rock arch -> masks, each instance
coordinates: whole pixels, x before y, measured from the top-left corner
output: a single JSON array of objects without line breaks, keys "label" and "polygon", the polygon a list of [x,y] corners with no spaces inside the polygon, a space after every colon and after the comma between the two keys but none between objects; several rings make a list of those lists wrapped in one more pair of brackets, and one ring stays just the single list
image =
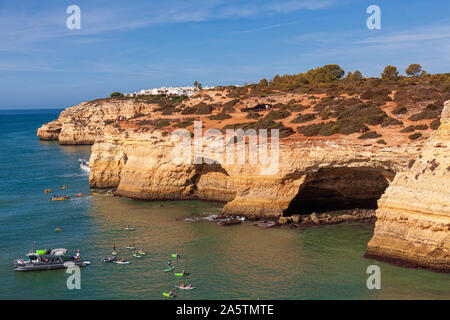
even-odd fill
[{"label": "rock arch", "polygon": [[395,176],[395,172],[384,169],[365,167],[339,167],[335,168],[322,168],[312,173],[308,173],[304,181],[300,186],[298,192],[283,212],[283,216],[289,216],[293,214],[305,214],[313,212],[321,212],[344,209],[357,208],[376,208],[377,202]]}]

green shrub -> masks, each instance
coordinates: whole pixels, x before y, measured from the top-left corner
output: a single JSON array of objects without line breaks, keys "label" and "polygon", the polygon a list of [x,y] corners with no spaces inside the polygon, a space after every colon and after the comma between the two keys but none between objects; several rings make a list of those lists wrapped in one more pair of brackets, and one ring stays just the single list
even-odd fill
[{"label": "green shrub", "polygon": [[223,104],[224,107],[232,107],[236,105],[238,103],[239,103],[240,100],[238,99],[235,99],[231,100]]},{"label": "green shrub", "polygon": [[406,127],[399,131],[402,133],[407,133],[414,132],[415,130],[415,126],[413,125],[409,125],[411,126]]},{"label": "green shrub", "polygon": [[212,106],[202,102],[198,104],[193,106],[194,107],[187,107],[180,113],[185,114],[202,114],[202,115],[211,113],[213,109]]},{"label": "green shrub", "polygon": [[434,111],[422,111],[422,112],[412,115],[409,119],[409,120],[414,121],[418,121],[422,120],[438,118],[440,114]]},{"label": "green shrub", "polygon": [[258,113],[253,111],[249,112],[248,112],[246,116],[247,119],[258,119],[262,116]]},{"label": "green shrub", "polygon": [[193,125],[193,122],[191,121],[181,121],[183,122],[179,122],[173,125],[174,127],[183,128]]},{"label": "green shrub", "polygon": [[367,132],[358,137],[358,139],[373,139],[381,137],[382,136],[375,131],[370,131],[368,132]]},{"label": "green shrub", "polygon": [[422,133],[417,132],[415,133],[414,133],[408,136],[410,137],[407,137],[411,140],[415,140],[421,137],[422,135]]},{"label": "green shrub", "polygon": [[403,123],[402,121],[389,117],[385,117],[382,123],[381,122],[381,127],[387,127],[397,125],[402,125]]},{"label": "green shrub", "polygon": [[305,110],[309,109],[309,106],[304,106],[300,104],[294,104],[289,106],[289,111],[294,112],[301,112]]},{"label": "green shrub", "polygon": [[282,138],[286,137],[295,133],[293,129],[289,127],[285,127],[282,123],[267,119],[263,118],[255,122],[240,123],[230,124],[223,127],[223,130],[230,129],[240,129],[244,130],[253,129],[255,130],[266,129],[268,130],[268,135],[270,135],[270,129],[279,129],[279,137]]},{"label": "green shrub", "polygon": [[231,106],[226,106],[224,105],[222,109],[222,112],[225,113],[232,113],[236,111],[235,108],[234,108]]},{"label": "green shrub", "polygon": [[110,94],[110,97],[121,97],[124,95],[122,93],[118,92],[114,92]]},{"label": "green shrub", "polygon": [[208,116],[208,119],[213,120],[223,120],[232,118],[233,117],[228,114],[221,112],[221,113],[214,115]]},{"label": "green shrub", "polygon": [[420,124],[422,125],[416,125],[415,128],[417,130],[426,130],[428,129],[428,125],[424,124]]},{"label": "green shrub", "polygon": [[162,120],[164,121],[161,121],[157,122],[157,123],[156,127],[159,128],[165,127],[170,125],[170,122],[168,121]]},{"label": "green shrub", "polygon": [[299,114],[296,118],[291,121],[291,123],[302,123],[311,121],[317,118],[315,114]]},{"label": "green shrub", "polygon": [[302,126],[297,128],[297,132],[301,133],[302,134],[307,137],[316,136],[318,135],[322,127],[322,123],[318,124],[313,124],[306,126]]},{"label": "green shrub", "polygon": [[387,145],[387,142],[385,140],[381,139],[376,142],[379,144]]},{"label": "green shrub", "polygon": [[286,118],[290,116],[291,114],[289,111],[282,109],[278,110],[272,110],[266,115],[264,119],[267,120],[277,120]]},{"label": "green shrub", "polygon": [[406,107],[402,106],[400,107],[398,107],[392,110],[392,114],[396,115],[397,114],[405,114],[409,111],[408,110]]},{"label": "green shrub", "polygon": [[430,124],[430,128],[433,130],[437,130],[439,128],[440,124],[440,119],[437,119],[433,120]]}]

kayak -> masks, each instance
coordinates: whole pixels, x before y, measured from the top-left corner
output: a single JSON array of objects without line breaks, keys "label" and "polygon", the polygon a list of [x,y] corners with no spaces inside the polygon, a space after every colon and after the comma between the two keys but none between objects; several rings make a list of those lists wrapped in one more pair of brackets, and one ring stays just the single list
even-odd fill
[{"label": "kayak", "polygon": [[108,256],[110,257],[106,257],[102,259],[102,262],[112,262],[116,260],[116,256]]},{"label": "kayak", "polygon": [[84,195],[81,193],[74,195],[77,197],[81,197]]},{"label": "kayak", "polygon": [[138,254],[141,255],[145,255],[148,253],[139,251]]},{"label": "kayak", "polygon": [[176,296],[173,294],[171,295],[168,293],[163,292],[162,295],[165,297],[167,297],[172,298]]},{"label": "kayak", "polygon": [[113,263],[118,264],[130,264],[130,262],[128,261],[113,261]]},{"label": "kayak", "polygon": [[53,190],[51,189],[46,189],[44,192],[47,194]]},{"label": "kayak", "polygon": [[142,258],[142,256],[140,255],[133,254],[133,257],[138,258]]},{"label": "kayak", "polygon": [[61,228],[57,228],[56,227],[55,232],[59,232],[63,230]]},{"label": "kayak", "polygon": [[59,190],[67,189],[69,187],[65,186],[63,186],[59,188],[61,189]]},{"label": "kayak", "polygon": [[176,273],[173,275],[178,276],[187,276],[190,274],[188,273],[184,272],[186,273]]},{"label": "kayak", "polygon": [[169,272],[174,270],[175,268],[176,267],[171,267],[166,269],[165,268],[164,272]]},{"label": "kayak", "polygon": [[179,258],[180,256],[176,254],[171,254],[171,257],[174,258]]},{"label": "kayak", "polygon": [[117,251],[113,250],[115,251],[112,251],[112,255],[117,255]]},{"label": "kayak", "polygon": [[175,286],[175,288],[186,290],[192,290],[197,288],[195,287],[191,287],[187,286],[181,287],[183,286]]},{"label": "kayak", "polygon": [[137,249],[135,248],[137,247],[127,246],[126,249],[133,250]]},{"label": "kayak", "polygon": [[123,230],[128,231],[134,231],[137,229],[133,228],[126,228]]},{"label": "kayak", "polygon": [[70,196],[62,196],[60,197],[52,197],[51,200],[54,201],[66,200],[70,198]]}]

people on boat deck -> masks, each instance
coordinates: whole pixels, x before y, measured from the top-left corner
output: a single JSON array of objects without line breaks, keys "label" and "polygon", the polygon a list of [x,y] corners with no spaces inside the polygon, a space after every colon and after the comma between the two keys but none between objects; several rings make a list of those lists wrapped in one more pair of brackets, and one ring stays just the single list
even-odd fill
[{"label": "people on boat deck", "polygon": [[170,291],[169,294],[171,296],[173,296],[173,291]]},{"label": "people on boat deck", "polygon": [[76,258],[77,261],[80,261],[81,259],[79,251],[79,249],[77,249]]},{"label": "people on boat deck", "polygon": [[185,274],[185,270],[183,269],[181,272],[181,274]]},{"label": "people on boat deck", "polygon": [[185,284],[183,283],[179,286],[181,287],[185,287]]}]

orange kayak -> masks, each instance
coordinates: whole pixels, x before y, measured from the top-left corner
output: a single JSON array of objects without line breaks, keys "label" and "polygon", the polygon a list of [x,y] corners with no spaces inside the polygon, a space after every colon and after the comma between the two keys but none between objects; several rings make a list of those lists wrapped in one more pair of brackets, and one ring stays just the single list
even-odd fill
[{"label": "orange kayak", "polygon": [[84,195],[81,193],[74,195],[77,197],[81,197]]},{"label": "orange kayak", "polygon": [[54,201],[68,200],[70,197],[71,196],[55,196],[57,197],[52,197],[51,200]]},{"label": "orange kayak", "polygon": [[63,189],[67,189],[69,187],[65,186],[60,187],[61,191]]},{"label": "orange kayak", "polygon": [[44,192],[47,194],[53,190],[51,189],[46,189]]}]

